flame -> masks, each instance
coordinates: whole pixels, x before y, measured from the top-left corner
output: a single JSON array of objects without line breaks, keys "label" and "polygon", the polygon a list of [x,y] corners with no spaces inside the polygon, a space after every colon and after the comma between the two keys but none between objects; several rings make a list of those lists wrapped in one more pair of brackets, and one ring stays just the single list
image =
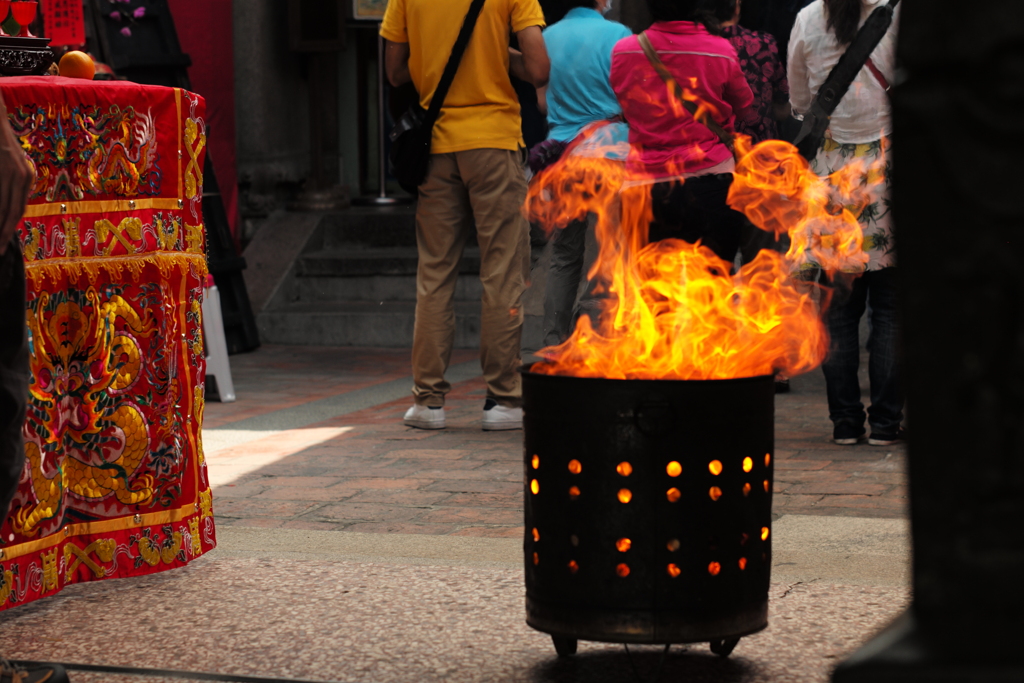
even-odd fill
[{"label": "flame", "polygon": [[[604,304],[596,322],[582,315],[571,337],[564,343],[539,352],[549,362],[533,364],[536,373],[620,379],[719,379],[758,376],[781,372],[791,377],[819,366],[829,346],[819,309],[828,303],[828,290],[801,280],[796,273],[813,265],[831,273],[862,273],[868,261],[857,217],[866,204],[865,180],[881,183],[881,172],[855,160],[826,180],[818,177],[790,143],[768,140],[750,148],[747,138],[737,138],[737,164],[728,202],[732,208],[742,211],[758,228],[792,239],[787,254],[764,250],[736,272],[706,247],[673,239],[648,244],[647,229],[652,216],[649,179],[627,175],[625,163],[594,153],[600,131],[596,124],[585,131],[557,162],[540,173],[531,184],[524,210],[531,220],[551,231],[593,213],[600,253],[588,274]],[[575,151],[583,144],[588,153]]]},{"label": "flame", "polygon": [[681,464],[677,461],[670,461],[666,467],[666,471],[668,475],[672,477],[676,477],[680,476],[682,472],[682,468]]}]

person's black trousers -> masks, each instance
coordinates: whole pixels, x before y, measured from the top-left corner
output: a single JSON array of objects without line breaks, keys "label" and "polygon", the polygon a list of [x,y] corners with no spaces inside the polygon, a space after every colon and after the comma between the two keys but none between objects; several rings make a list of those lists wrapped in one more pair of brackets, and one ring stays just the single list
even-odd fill
[{"label": "person's black trousers", "polygon": [[744,215],[730,208],[727,203],[727,197],[733,178],[732,173],[691,177],[680,183],[676,181],[665,181],[654,183],[651,188],[651,196],[653,216],[648,235],[650,243],[669,238],[677,238],[690,243],[699,242],[731,264],[739,248],[745,221]]},{"label": "person's black trousers", "polygon": [[29,377],[29,353],[25,320],[26,308],[25,272],[20,247],[16,238],[0,258],[0,515],[6,516],[9,505],[17,488],[25,460],[22,433],[25,416]]}]

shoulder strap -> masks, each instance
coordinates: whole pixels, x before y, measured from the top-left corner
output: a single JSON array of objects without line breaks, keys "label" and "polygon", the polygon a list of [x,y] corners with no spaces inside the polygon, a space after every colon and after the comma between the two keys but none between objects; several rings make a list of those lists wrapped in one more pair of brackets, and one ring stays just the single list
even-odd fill
[{"label": "shoulder strap", "polygon": [[483,6],[486,0],[473,0],[467,13],[441,78],[433,95],[423,123],[424,127],[428,129],[432,128],[438,117],[448,91],[453,81],[465,50],[471,37]]},{"label": "shoulder strap", "polygon": [[[812,109],[819,109],[815,113],[827,117],[832,114],[865,64],[869,62],[870,56],[891,25],[895,8],[901,0],[892,0],[887,4],[875,9],[865,22],[846,51],[832,70],[820,88],[812,105]],[[884,77],[881,84],[888,89]]]},{"label": "shoulder strap", "polygon": [[878,67],[874,64],[873,60],[869,57],[866,62],[866,65],[887,93],[891,87],[888,81]]},{"label": "shoulder strap", "polygon": [[661,78],[671,89],[673,95],[688,112],[700,123],[710,129],[731,151],[733,148],[733,135],[720,126],[717,122],[691,100],[685,98],[681,87],[675,78],[663,63],[644,31],[638,35],[639,43],[652,66]]}]

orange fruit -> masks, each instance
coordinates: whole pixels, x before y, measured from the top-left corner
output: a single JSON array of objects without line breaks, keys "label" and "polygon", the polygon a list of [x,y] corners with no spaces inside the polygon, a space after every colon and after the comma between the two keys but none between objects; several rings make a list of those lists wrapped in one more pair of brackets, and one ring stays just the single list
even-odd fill
[{"label": "orange fruit", "polygon": [[63,77],[78,78],[92,80],[95,74],[96,68],[93,59],[86,53],[79,51],[69,51],[60,58],[59,65],[59,75]]}]

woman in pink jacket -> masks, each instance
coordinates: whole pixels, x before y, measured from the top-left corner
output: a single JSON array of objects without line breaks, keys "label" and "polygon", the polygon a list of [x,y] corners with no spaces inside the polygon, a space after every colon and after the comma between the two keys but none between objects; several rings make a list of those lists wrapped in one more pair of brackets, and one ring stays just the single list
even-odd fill
[{"label": "woman in pink jacket", "polygon": [[[653,220],[649,228],[650,242],[672,237],[707,245],[720,257],[731,262],[737,251],[744,218],[725,204],[735,162],[731,150],[714,132],[672,101],[673,96],[644,53],[636,35],[617,42],[612,54],[611,83],[629,126],[630,157],[626,164],[635,182],[652,182]],[[675,80],[706,107],[714,121],[731,134],[737,116],[745,120],[752,116],[753,95],[740,66],[735,49],[726,38],[720,36],[718,21],[702,0],[647,0],[654,24],[644,33]]]}]

